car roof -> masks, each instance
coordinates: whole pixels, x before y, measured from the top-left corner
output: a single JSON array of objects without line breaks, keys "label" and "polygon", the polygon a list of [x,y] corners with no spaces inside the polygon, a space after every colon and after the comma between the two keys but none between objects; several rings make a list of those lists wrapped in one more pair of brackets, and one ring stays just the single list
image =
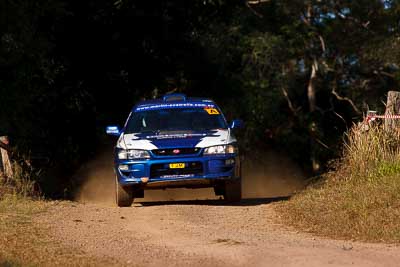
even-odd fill
[{"label": "car roof", "polygon": [[142,110],[175,107],[217,107],[214,101],[210,99],[206,98],[191,97],[187,97],[183,94],[168,94],[163,96],[164,97],[159,99],[145,100],[138,103],[133,107],[133,111],[140,111]]}]

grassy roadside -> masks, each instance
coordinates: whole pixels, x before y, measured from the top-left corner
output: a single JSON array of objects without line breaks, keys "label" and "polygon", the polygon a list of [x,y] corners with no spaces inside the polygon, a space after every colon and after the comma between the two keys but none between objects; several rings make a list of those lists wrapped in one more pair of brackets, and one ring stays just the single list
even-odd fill
[{"label": "grassy roadside", "polygon": [[308,232],[329,237],[376,242],[400,243],[400,137],[398,133],[387,133],[380,127],[375,127],[366,132],[362,132],[355,128],[351,129],[348,134],[342,159],[334,171],[324,175],[323,179],[293,197],[288,202],[277,204],[277,210],[282,214],[283,220],[291,225]]},{"label": "grassy roadside", "polygon": [[43,239],[43,235],[38,228],[32,225],[32,216],[46,210],[46,203],[41,201],[33,201],[13,195],[5,195],[0,201],[0,241],[0,266],[11,266],[34,265],[41,262],[37,257],[35,249],[40,247],[40,243]]},{"label": "grassy roadside", "polygon": [[25,197],[19,197],[15,195],[5,195],[0,200],[0,266],[97,266],[104,266],[112,263],[99,262],[95,259],[74,248],[67,247],[54,239],[48,231],[48,226],[41,225],[36,217],[45,215],[51,207],[59,204],[57,202],[53,202],[38,200],[31,200]]}]

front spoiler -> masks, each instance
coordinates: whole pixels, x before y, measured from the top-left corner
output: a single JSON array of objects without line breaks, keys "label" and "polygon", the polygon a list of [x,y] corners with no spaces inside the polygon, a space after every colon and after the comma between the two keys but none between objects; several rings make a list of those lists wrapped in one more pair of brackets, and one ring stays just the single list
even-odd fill
[{"label": "front spoiler", "polygon": [[144,189],[152,189],[175,188],[202,188],[211,187],[216,184],[222,181],[228,180],[239,179],[239,177],[233,177],[232,172],[228,172],[223,175],[214,176],[208,175],[208,177],[193,177],[187,178],[167,179],[155,178],[157,179],[152,179],[147,182],[143,182],[140,178],[120,179],[119,181],[122,186],[133,186]]},{"label": "front spoiler", "polygon": [[[167,180],[163,181],[149,182],[145,184],[141,184],[140,188],[147,189],[153,189],[172,188],[200,188],[211,187],[214,183],[215,185],[215,178],[214,180],[204,179],[194,179],[186,180],[188,179],[184,180]],[[217,180],[221,180],[223,179],[219,179]]]}]

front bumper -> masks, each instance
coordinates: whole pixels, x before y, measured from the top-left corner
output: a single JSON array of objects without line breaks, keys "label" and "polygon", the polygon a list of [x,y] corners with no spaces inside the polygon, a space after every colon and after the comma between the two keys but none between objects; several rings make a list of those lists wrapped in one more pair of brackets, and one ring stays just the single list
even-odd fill
[{"label": "front bumper", "polygon": [[[189,187],[209,187],[221,180],[228,180],[240,177],[240,161],[238,155],[233,154],[227,155],[200,156],[186,157],[172,157],[143,160],[116,160],[114,168],[120,184],[124,186],[131,185],[144,188]],[[180,169],[170,169],[168,165],[172,163],[184,163],[186,168]]]}]

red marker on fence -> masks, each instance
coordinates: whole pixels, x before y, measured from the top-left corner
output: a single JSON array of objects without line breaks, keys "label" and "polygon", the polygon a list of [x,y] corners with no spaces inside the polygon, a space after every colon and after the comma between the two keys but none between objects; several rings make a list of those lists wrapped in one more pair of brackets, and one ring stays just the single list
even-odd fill
[{"label": "red marker on fence", "polygon": [[367,123],[376,119],[400,119],[400,115],[389,114],[385,115],[378,115],[377,116],[376,111],[368,111],[367,114],[366,119],[365,119]]}]

